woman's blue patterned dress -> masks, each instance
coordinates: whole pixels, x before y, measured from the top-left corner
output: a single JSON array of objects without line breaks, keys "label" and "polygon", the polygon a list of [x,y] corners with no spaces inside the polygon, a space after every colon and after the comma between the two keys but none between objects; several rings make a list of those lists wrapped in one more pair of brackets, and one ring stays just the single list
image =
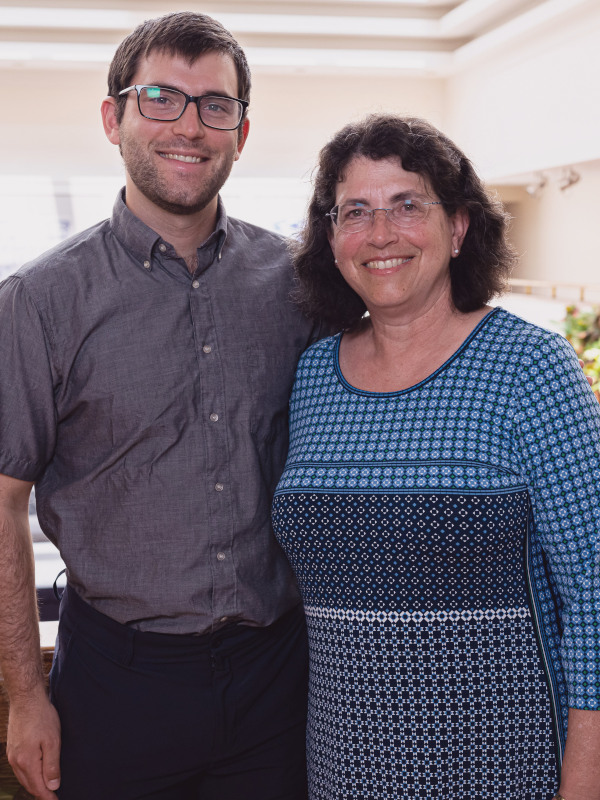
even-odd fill
[{"label": "woman's blue patterned dress", "polygon": [[402,392],[378,393],[356,390],[343,379],[338,364],[339,335],[316,343],[301,358],[290,406],[290,450],[274,501],[274,530],[297,575],[307,614],[311,656],[308,743],[311,800],[427,798],[510,798],[514,800],[548,800],[558,785],[558,771],[566,733],[567,707],[600,708],[600,587],[599,570],[600,408],[583,376],[571,346],[562,338],[496,308],[482,321],[452,358],[426,380]]}]

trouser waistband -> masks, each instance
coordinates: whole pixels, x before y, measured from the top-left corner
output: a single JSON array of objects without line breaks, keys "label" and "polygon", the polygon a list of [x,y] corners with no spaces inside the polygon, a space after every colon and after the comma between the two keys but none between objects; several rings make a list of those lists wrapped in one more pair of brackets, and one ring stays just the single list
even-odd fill
[{"label": "trouser waistband", "polygon": [[292,621],[303,614],[301,606],[296,606],[270,625],[265,627],[257,627],[232,623],[212,632],[200,634],[171,634],[148,631],[141,631],[113,619],[93,608],[90,604],[83,600],[71,586],[67,585],[61,601],[60,614],[60,624],[75,628],[80,635],[106,650],[116,653],[124,653],[135,645],[135,650],[138,655],[158,653],[168,651],[191,649],[195,651],[231,644],[232,648],[243,646],[245,641],[250,641],[263,636],[277,636],[280,631],[288,628]]}]

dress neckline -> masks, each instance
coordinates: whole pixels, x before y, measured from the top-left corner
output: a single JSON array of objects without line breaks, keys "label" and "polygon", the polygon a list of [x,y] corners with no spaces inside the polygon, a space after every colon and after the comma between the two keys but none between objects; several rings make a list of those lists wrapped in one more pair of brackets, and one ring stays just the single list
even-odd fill
[{"label": "dress neckline", "polygon": [[456,359],[493,317],[503,309],[497,306],[487,313],[477,324],[453,354],[432,373],[412,386],[399,390],[382,392],[359,389],[348,382],[342,373],[339,360],[339,353],[343,331],[335,335],[335,345],[333,355],[335,372],[339,381],[346,390],[354,394],[372,397],[389,397],[400,396],[415,391],[434,379]]}]

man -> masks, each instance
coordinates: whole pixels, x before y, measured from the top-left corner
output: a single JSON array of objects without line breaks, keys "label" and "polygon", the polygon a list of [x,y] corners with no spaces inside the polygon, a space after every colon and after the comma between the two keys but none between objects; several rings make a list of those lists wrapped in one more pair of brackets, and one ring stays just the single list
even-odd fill
[{"label": "man", "polygon": [[[282,238],[227,216],[217,195],[247,140],[250,76],[243,50],[224,28],[204,14],[177,13],[143,23],[119,46],[109,71],[109,95],[101,105],[106,137],[120,149],[126,170],[126,188],[116,201],[112,218],[69,240],[28,265],[0,286],[0,658],[10,702],[8,753],[15,772],[27,789],[42,800],[217,799],[299,800],[305,797],[304,748],[307,661],[304,621],[290,569],[270,530],[270,498],[284,462],[287,443],[287,403],[297,359],[315,334],[289,301],[292,274]],[[67,566],[68,584],[63,600],[49,703],[42,680],[27,502],[34,483],[41,526],[58,547]]]}]

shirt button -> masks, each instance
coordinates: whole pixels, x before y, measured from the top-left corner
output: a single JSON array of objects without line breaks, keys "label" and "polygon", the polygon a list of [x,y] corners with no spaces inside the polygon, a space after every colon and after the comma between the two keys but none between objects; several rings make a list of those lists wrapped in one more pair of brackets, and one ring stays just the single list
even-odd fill
[{"label": "shirt button", "polygon": [[224,616],[219,619],[219,622],[224,623],[228,621],[228,617],[226,616]]},{"label": "shirt button", "polygon": [[192,287],[196,289],[200,286],[198,285],[200,285],[198,280],[194,280],[192,283]]},{"label": "shirt button", "polygon": [[207,354],[211,353],[212,349],[213,348],[209,345],[204,345],[202,349],[205,354]]},{"label": "shirt button", "polygon": [[215,491],[219,492],[223,491],[224,487],[225,486],[221,483],[216,483],[214,489],[215,487]]},{"label": "shirt button", "polygon": [[159,249],[161,253],[165,253],[167,249],[166,245],[164,243],[160,243],[162,244],[159,244]]},{"label": "shirt button", "polygon": [[227,558],[226,557],[225,553],[221,552],[218,552],[216,558],[217,556],[217,560],[222,562],[223,561]]},{"label": "shirt button", "polygon": [[213,422],[217,422],[219,419],[219,415],[216,413],[211,413],[210,416],[210,420]]},{"label": "shirt button", "polygon": [[150,261],[146,260],[143,263],[144,268],[149,269],[151,265]]}]

